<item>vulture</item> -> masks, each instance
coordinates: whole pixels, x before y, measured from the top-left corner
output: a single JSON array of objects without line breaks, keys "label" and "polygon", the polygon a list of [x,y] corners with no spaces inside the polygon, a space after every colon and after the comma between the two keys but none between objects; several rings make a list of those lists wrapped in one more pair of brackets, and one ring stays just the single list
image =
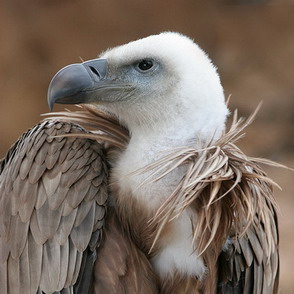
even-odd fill
[{"label": "vulture", "polygon": [[51,112],[37,125],[22,135],[0,162],[0,282],[2,294],[68,293],[126,294],[254,293],[278,293],[279,262],[278,247],[277,206],[273,196],[273,182],[261,168],[262,164],[279,165],[268,160],[246,156],[235,144],[243,136],[245,128],[253,121],[256,111],[248,119],[239,118],[236,110],[226,128],[229,112],[217,69],[203,50],[190,38],[176,32],[164,32],[106,50],[98,58],[64,67],[53,77],[48,90],[48,103],[51,111],[55,103],[77,105],[77,111]]}]

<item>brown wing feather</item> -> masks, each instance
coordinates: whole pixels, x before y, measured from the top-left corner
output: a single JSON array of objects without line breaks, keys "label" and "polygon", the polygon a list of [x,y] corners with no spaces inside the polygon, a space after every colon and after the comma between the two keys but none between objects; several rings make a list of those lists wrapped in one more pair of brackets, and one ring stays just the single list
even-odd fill
[{"label": "brown wing feather", "polygon": [[92,293],[100,294],[101,293],[123,293],[146,294],[154,294],[159,293],[158,282],[157,277],[154,273],[149,261],[144,253],[134,244],[129,236],[122,228],[122,226],[116,215],[115,211],[111,209],[109,212],[106,222],[104,238],[99,249],[99,254],[95,265],[94,288]]},{"label": "brown wing feather", "polygon": [[272,235],[276,237],[272,245],[268,244],[264,229],[264,224],[260,222],[258,216],[255,217],[253,225],[247,230],[244,236],[232,238],[229,242],[228,246],[220,255],[218,264],[219,270],[218,293],[251,293],[255,294],[278,293],[279,263],[278,240],[277,220],[276,213],[272,205],[268,203],[272,216],[270,225],[273,233]]},{"label": "brown wing feather", "polygon": [[[65,122],[48,121],[38,125],[23,135],[15,145],[8,151],[7,155],[0,163],[0,275],[1,293],[5,294],[53,292],[68,288],[64,293],[70,293],[80,274],[81,265],[87,263],[87,256],[92,254],[100,242],[106,207],[107,195],[107,172],[103,147],[96,142],[85,138],[63,137],[51,137],[57,135],[71,133],[80,133],[85,131],[79,127]],[[92,255],[92,267],[94,260]]]}]

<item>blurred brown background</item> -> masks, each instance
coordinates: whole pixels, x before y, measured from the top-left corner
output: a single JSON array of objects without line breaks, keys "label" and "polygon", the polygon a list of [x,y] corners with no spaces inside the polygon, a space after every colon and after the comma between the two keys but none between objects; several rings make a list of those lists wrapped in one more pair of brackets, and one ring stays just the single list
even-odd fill
[{"label": "blurred brown background", "polygon": [[[263,156],[294,167],[294,127],[294,0],[205,0],[201,1],[193,0],[123,0],[86,0],[82,1],[62,0],[0,0],[0,87],[1,91],[0,106],[0,157],[4,156],[5,152],[20,134],[40,120],[40,113],[47,112],[46,93],[50,80],[57,70],[70,63],[79,62],[81,56],[84,60],[94,58],[101,50],[145,36],[167,30],[179,31],[192,37],[212,58],[219,69],[226,95],[232,94],[230,109],[238,108],[243,116],[248,116],[262,99],[264,103],[256,121],[247,131],[247,136],[238,144],[251,156]],[[281,244],[281,293],[294,293],[294,187],[294,172],[266,168],[268,172],[283,188],[283,192],[275,191],[281,209],[280,218]],[[61,110],[62,106],[55,109]]]}]

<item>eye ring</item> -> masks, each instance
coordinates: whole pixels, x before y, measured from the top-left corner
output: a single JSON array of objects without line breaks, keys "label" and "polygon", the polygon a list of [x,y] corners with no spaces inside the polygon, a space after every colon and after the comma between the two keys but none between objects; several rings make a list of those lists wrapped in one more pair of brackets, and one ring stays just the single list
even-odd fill
[{"label": "eye ring", "polygon": [[153,60],[149,59],[142,59],[139,63],[138,61],[137,67],[141,72],[145,72],[151,69],[154,65],[154,64]]}]

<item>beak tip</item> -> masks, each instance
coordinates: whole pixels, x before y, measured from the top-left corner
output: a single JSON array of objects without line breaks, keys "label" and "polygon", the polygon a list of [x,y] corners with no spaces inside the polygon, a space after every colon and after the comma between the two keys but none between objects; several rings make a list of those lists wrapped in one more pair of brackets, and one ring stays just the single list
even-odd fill
[{"label": "beak tip", "polygon": [[53,96],[55,96],[52,92],[52,86],[51,88],[52,83],[53,82],[51,82],[48,89],[47,100],[48,106],[50,110],[50,112],[52,111],[55,103],[57,99],[58,98]]},{"label": "beak tip", "polygon": [[54,111],[53,110],[54,103],[50,103],[50,101],[48,104],[50,112]]}]

